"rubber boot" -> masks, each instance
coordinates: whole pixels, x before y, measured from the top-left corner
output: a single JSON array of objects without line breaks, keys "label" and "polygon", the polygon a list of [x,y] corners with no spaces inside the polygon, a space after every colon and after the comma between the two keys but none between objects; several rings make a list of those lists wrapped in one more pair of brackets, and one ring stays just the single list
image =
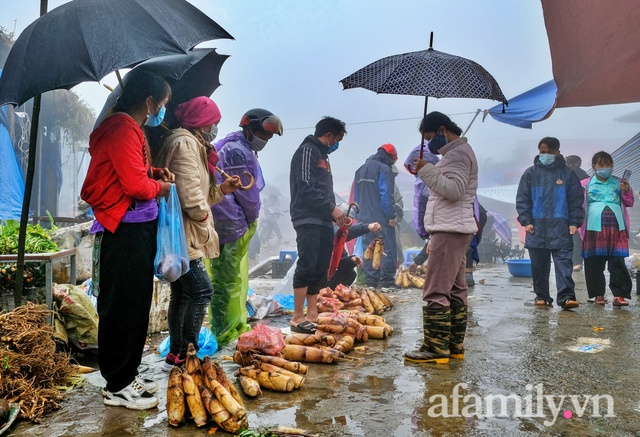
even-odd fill
[{"label": "rubber boot", "polygon": [[422,346],[417,350],[405,353],[404,356],[405,360],[420,363],[429,363],[444,364],[448,363],[450,354],[449,349],[451,325],[451,316],[449,308],[444,308],[430,309],[425,306],[423,308],[423,328],[424,338]]},{"label": "rubber boot", "polygon": [[451,331],[449,348],[450,352],[450,358],[464,360],[464,349],[463,344],[466,332],[468,311],[468,307],[465,305],[463,306],[453,306],[450,308],[451,318]]}]

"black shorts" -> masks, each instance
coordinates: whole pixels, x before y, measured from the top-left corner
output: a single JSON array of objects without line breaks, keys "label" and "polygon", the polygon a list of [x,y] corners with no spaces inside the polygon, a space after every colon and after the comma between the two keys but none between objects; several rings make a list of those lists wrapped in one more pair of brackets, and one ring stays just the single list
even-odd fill
[{"label": "black shorts", "polygon": [[307,294],[312,295],[318,294],[319,290],[327,286],[327,274],[330,262],[333,246],[334,233],[332,227],[317,225],[307,224],[295,227],[298,256],[297,264],[293,279],[293,287],[296,288],[308,287]]}]

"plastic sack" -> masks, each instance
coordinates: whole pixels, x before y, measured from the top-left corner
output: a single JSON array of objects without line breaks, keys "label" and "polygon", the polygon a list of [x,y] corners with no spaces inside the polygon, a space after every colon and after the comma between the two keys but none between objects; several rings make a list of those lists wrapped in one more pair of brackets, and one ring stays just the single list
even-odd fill
[{"label": "plastic sack", "polygon": [[157,249],[154,261],[154,273],[157,278],[164,281],[173,282],[189,271],[189,254],[183,224],[181,207],[175,186],[172,183],[168,199],[161,197],[159,205],[158,218],[157,243]]},{"label": "plastic sack", "polygon": [[248,249],[251,238],[255,232],[257,222],[250,223],[246,233],[237,240],[225,245],[218,258],[205,260],[205,267],[211,280],[214,290],[209,307],[209,326],[221,347],[226,345],[238,338],[240,334],[250,331],[251,327],[247,324],[248,316],[247,304],[248,284]]},{"label": "plastic sack", "polygon": [[236,349],[241,352],[254,351],[269,355],[276,355],[281,352],[285,346],[284,337],[280,329],[263,324],[257,324],[252,331],[242,334],[238,339]]},{"label": "plastic sack", "polygon": [[298,258],[297,257],[293,264],[287,272],[284,278],[277,284],[271,292],[267,294],[268,296],[281,295],[293,295],[293,277],[296,269],[297,263]]},{"label": "plastic sack", "polygon": [[[207,327],[201,327],[198,338],[198,345],[199,349],[197,355],[200,359],[204,359],[205,356],[212,356],[218,349],[218,344],[215,337]],[[168,336],[158,345],[157,350],[162,358],[166,358],[170,347],[170,336]]]}]

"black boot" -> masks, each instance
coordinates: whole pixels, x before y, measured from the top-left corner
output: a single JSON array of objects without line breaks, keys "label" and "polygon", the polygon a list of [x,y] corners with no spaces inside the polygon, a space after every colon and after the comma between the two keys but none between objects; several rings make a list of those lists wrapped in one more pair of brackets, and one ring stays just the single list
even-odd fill
[{"label": "black boot", "polygon": [[405,353],[404,358],[408,361],[422,363],[430,363],[443,364],[448,363],[450,354],[449,349],[451,325],[451,316],[449,308],[428,309],[425,305],[423,308],[423,329],[424,337],[423,344],[418,350]]},{"label": "black boot", "polygon": [[450,310],[451,316],[451,331],[449,348],[450,352],[450,358],[455,359],[464,359],[464,349],[463,344],[466,331],[467,323],[468,308],[465,304],[464,306],[452,306]]}]

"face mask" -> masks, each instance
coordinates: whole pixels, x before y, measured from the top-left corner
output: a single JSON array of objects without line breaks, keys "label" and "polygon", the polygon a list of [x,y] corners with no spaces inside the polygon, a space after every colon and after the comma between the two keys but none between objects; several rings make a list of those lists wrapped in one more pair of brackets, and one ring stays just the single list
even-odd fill
[{"label": "face mask", "polygon": [[201,134],[203,138],[206,142],[212,143],[216,137],[218,132],[218,128],[216,125],[212,125],[211,128],[210,132],[206,133],[208,132],[201,131]]},{"label": "face mask", "polygon": [[552,154],[539,153],[539,160],[542,165],[547,166],[551,164],[555,161],[556,156]]},{"label": "face mask", "polygon": [[253,135],[253,139],[250,141],[251,149],[256,152],[263,150],[266,145],[268,141],[268,140],[263,139]]},{"label": "face mask", "polygon": [[158,112],[158,115],[153,115],[149,110],[147,119],[145,123],[145,126],[151,127],[155,127],[159,126],[162,122],[164,118],[166,110],[165,106],[161,106]]},{"label": "face mask", "polygon": [[611,176],[613,172],[613,168],[601,168],[596,170],[596,175],[601,178],[603,179],[607,179]]},{"label": "face mask", "polygon": [[436,133],[432,139],[428,142],[428,147],[430,152],[434,154],[439,154],[438,150],[448,143],[445,135],[443,134]]},{"label": "face mask", "polygon": [[327,153],[330,154],[337,150],[339,147],[339,142],[337,142],[333,145],[328,147]]}]

